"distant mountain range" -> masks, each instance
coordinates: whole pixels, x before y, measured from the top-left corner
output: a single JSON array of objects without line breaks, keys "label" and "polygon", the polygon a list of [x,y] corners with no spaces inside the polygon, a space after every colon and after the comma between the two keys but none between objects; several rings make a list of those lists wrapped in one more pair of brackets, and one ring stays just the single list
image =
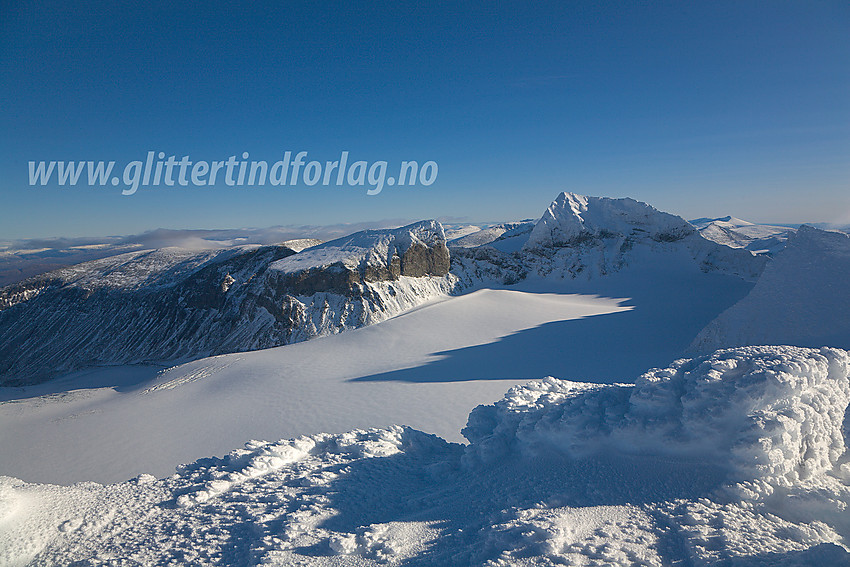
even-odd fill
[{"label": "distant mountain range", "polygon": [[[587,283],[618,273],[636,273],[651,285],[659,266],[701,274],[720,274],[753,283],[788,240],[800,245],[793,228],[757,225],[731,217],[687,221],[637,201],[561,193],[537,221],[521,221],[482,228],[454,227],[451,239],[438,221],[423,221],[395,229],[366,230],[326,242],[304,239],[272,245],[234,245],[216,249],[194,250],[178,247],[131,251],[43,273],[0,289],[0,385],[34,384],[60,374],[91,366],[182,361],[211,355],[268,348],[376,323],[439,297],[485,287],[510,285],[527,280]],[[807,226],[804,236],[824,232]],[[705,331],[715,338],[720,331]]]},{"label": "distant mountain range", "polygon": [[443,228],[436,222],[428,221],[393,230],[367,231],[296,252],[297,246],[245,246],[201,252],[172,248],[127,253],[49,272],[0,289],[0,384],[26,384],[42,381],[60,373],[89,366],[178,360],[271,347],[377,322],[439,295],[450,292],[453,286]]}]

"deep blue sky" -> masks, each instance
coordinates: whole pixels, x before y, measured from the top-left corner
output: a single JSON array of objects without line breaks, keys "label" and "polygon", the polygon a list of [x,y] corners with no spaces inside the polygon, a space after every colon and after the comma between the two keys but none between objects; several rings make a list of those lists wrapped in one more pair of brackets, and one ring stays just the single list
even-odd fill
[{"label": "deep blue sky", "polygon": [[[485,222],[538,216],[562,189],[593,195],[630,196],[686,217],[733,215],[761,222],[850,222],[850,9],[846,1],[824,2],[699,2],[434,4],[395,2],[356,8],[309,2],[270,7],[199,2],[196,6],[127,7],[119,3],[34,2],[0,7],[0,239],[134,233],[156,228],[217,228],[451,217]],[[119,187],[29,187],[28,160],[115,160],[120,165],[144,158],[148,149],[204,160],[220,160],[247,150],[253,159],[279,160],[284,150],[309,151],[309,159],[334,160],[345,149],[356,159],[390,161],[390,171],[402,159],[435,160],[441,169],[431,187],[386,187],[380,195],[368,197],[360,187],[141,187],[134,196],[122,196]]]}]

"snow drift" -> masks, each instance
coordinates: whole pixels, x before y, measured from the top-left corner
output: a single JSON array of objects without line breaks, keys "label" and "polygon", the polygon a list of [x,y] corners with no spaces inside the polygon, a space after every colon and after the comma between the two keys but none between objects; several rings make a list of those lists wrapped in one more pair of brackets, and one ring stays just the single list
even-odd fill
[{"label": "snow drift", "polygon": [[597,385],[549,379],[513,389],[496,405],[474,409],[465,432],[472,443],[466,448],[402,426],[317,435],[273,443],[253,441],[223,458],[201,459],[162,481],[145,474],[125,483],[103,486],[88,482],[69,487],[30,484],[0,477],[0,563],[11,565],[74,563],[93,565],[186,563],[288,565],[645,565],[836,566],[848,563],[850,476],[847,454],[848,352],[830,348],[752,347],[724,350],[647,372],[633,385]]},{"label": "snow drift", "polygon": [[575,459],[594,454],[617,453],[675,457],[725,463],[730,479],[737,481],[759,480],[776,485],[788,485],[833,472],[850,482],[850,467],[845,460],[846,442],[843,419],[850,399],[849,358],[845,351],[831,348],[811,349],[791,347],[746,347],[719,351],[702,358],[677,360],[670,368],[649,370],[632,385],[601,385],[564,381],[551,378],[512,389],[504,399],[493,406],[480,406],[471,413],[464,435],[472,442],[468,455],[489,463],[515,452],[527,457],[555,451]]},{"label": "snow drift", "polygon": [[825,231],[804,225],[789,239],[785,248],[777,254],[748,295],[722,313],[702,330],[694,340],[690,348],[691,352],[704,353],[718,348],[761,344],[789,344],[811,347],[827,345],[850,349],[850,289],[847,285],[850,274],[850,236],[841,232]]}]

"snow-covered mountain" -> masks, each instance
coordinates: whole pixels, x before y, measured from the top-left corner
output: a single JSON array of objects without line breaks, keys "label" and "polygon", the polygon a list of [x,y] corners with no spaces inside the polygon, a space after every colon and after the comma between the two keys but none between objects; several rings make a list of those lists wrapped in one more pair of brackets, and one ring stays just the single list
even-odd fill
[{"label": "snow-covered mountain", "polygon": [[[606,199],[563,193],[535,224],[522,223],[479,245],[448,247],[442,226],[430,220],[392,230],[366,231],[296,252],[302,245],[135,252],[59,270],[0,290],[0,362],[20,384],[41,370],[222,354],[171,366],[114,366],[80,371],[48,383],[0,389],[0,454],[16,456],[0,461],[0,475],[0,565],[260,564],[267,565],[640,565],[839,566],[850,562],[850,437],[850,356],[842,349],[850,335],[846,281],[850,275],[850,236],[802,227],[774,258],[711,241],[684,220],[630,199]],[[791,342],[802,346],[750,346],[713,351],[714,345]],[[134,477],[116,484],[39,485],[25,481],[69,483],[84,479],[111,482]],[[704,328],[695,345],[705,356],[680,358],[689,341]],[[248,441],[243,449],[215,458],[248,439],[292,437],[278,442]],[[455,444],[465,420],[468,445]]]},{"label": "snow-covered mountain", "polygon": [[312,242],[294,241],[291,246],[250,246],[197,252],[171,248],[133,252],[54,271],[0,289],[0,384],[32,384],[61,373],[91,366],[184,360],[217,354],[268,348],[375,323],[447,293],[492,284],[511,284],[529,278],[589,281],[635,267],[651,275],[657,265],[681,267],[680,272],[699,271],[754,281],[763,269],[766,258],[709,241],[682,219],[631,199],[609,199],[561,193],[537,222],[509,223],[461,238],[457,243],[471,245],[476,238],[483,243],[474,247],[453,246],[451,258],[441,224],[427,220],[397,229],[364,231],[296,252]]},{"label": "snow-covered mountain", "polygon": [[0,241],[0,287],[4,287],[31,277],[61,268],[128,252],[154,250],[164,248],[178,248],[200,251],[251,245],[267,246],[285,243],[288,247],[299,250],[297,242],[303,247],[342,237],[361,230],[394,228],[411,222],[389,219],[380,221],[350,224],[277,226],[264,228],[214,229],[209,230],[193,229],[157,229],[140,234],[119,236],[57,238],[40,238],[9,241]]},{"label": "snow-covered mountain", "polygon": [[787,246],[774,258],[749,294],[717,317],[697,336],[691,348],[695,352],[708,352],[720,347],[766,344],[789,344],[814,347],[826,345],[850,348],[850,289],[847,284],[850,279],[850,236],[842,232],[826,231],[803,225],[788,241]]},{"label": "snow-covered mountain", "polygon": [[[442,228],[432,220],[392,230],[367,231],[298,252],[287,246],[240,247],[200,252],[169,248],[124,254],[51,272],[1,289],[0,295],[0,384],[36,383],[57,374],[89,366],[175,360],[264,348],[293,342],[377,322],[451,290],[448,253]],[[283,262],[294,255],[299,260]]]},{"label": "snow-covered mountain", "polygon": [[795,232],[795,228],[751,223],[747,221],[730,216],[712,219],[706,218],[691,220],[690,223],[696,227],[705,238],[734,248],[743,248],[753,252],[773,255],[781,250],[790,236]]},{"label": "snow-covered mountain", "polygon": [[476,285],[476,281],[511,283],[533,276],[588,281],[633,267],[647,266],[659,262],[691,266],[702,271],[736,276],[753,282],[763,270],[766,260],[746,250],[734,249],[703,238],[695,228],[680,217],[659,211],[647,204],[630,199],[616,199],[584,196],[566,192],[560,194],[534,226],[519,250],[506,252],[492,246],[454,250],[453,271],[469,285]]},{"label": "snow-covered mountain", "polygon": [[166,565],[170,564],[415,566],[484,565],[739,566],[836,567],[848,564],[850,469],[845,411],[850,399],[849,356],[844,350],[824,348],[753,347],[727,350],[648,371],[633,385],[599,385],[548,379],[512,389],[501,402],[476,408],[469,417],[467,447],[403,426],[304,436],[275,442],[251,441],[226,456],[201,459],[160,480],[146,473],[119,484],[38,485],[0,476],[0,565]]},{"label": "snow-covered mountain", "polygon": [[453,239],[449,240],[448,245],[452,247],[469,248],[487,245],[502,251],[507,252],[518,250],[523,246],[536,223],[533,219],[515,222],[501,223],[469,233]]}]

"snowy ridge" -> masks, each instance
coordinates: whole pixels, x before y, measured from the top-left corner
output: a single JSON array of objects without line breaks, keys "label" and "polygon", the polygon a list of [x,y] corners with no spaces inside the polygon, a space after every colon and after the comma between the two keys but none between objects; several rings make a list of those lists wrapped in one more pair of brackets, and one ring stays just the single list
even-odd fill
[{"label": "snowy ridge", "polygon": [[6,477],[0,478],[0,562],[4,565],[117,564],[396,565],[581,565],[646,566],[685,565],[836,566],[848,563],[850,483],[846,410],[850,398],[849,353],[836,349],[753,347],[721,351],[647,372],[635,385],[600,386],[548,379],[511,390],[502,402],[473,410],[467,432],[472,444],[465,448],[403,426],[310,436],[276,442],[254,441],[222,458],[204,458],[159,481],[148,474],[113,486],[83,483],[69,487],[30,484]]},{"label": "snowy ridge", "polygon": [[509,240],[515,241],[515,248],[518,250],[526,242],[521,237],[530,233],[536,223],[533,221],[521,221],[515,222],[502,223],[475,231],[471,233],[449,240],[448,245],[463,248],[477,247],[485,245],[493,246],[504,251],[504,247],[508,245]]},{"label": "snowy ridge", "polygon": [[561,193],[543,214],[520,249],[488,250],[481,248],[455,250],[452,269],[466,285],[472,286],[496,282],[508,284],[533,276],[538,277],[589,281],[635,267],[642,268],[656,264],[678,265],[684,270],[696,270],[733,276],[748,281],[755,281],[764,269],[766,259],[746,250],[734,249],[703,238],[696,229],[680,217],[659,211],[647,204],[630,199],[588,197],[571,193]]},{"label": "snowy ridge", "polygon": [[734,248],[742,248],[759,253],[776,254],[784,247],[787,240],[794,233],[796,229],[785,227],[757,224],[729,216],[721,218],[711,219],[704,218],[690,221],[699,231],[704,238]]},{"label": "snowy ridge", "polygon": [[442,226],[437,221],[429,220],[391,230],[368,230],[312,247],[296,255],[278,261],[271,265],[269,269],[284,272],[292,272],[325,267],[338,263],[350,269],[358,269],[363,265],[390,264],[394,256],[403,257],[412,247],[431,248],[437,245],[445,245],[445,234]]},{"label": "snowy ridge", "polygon": [[689,350],[697,353],[708,352],[716,348],[760,344],[790,344],[813,347],[827,345],[850,348],[850,294],[847,283],[850,273],[850,236],[841,232],[825,231],[804,225],[788,240],[788,244],[770,263],[750,293],[707,325],[694,340]]},{"label": "snowy ridge", "polygon": [[[351,329],[381,321],[453,291],[455,279],[448,273],[449,255],[440,223],[426,221],[398,229],[367,231],[298,252],[286,246],[249,246],[199,252],[171,248],[124,254],[52,272],[0,289],[0,384],[33,384],[61,373],[98,365],[155,363],[267,348]],[[281,264],[281,260],[298,256],[299,261]],[[295,247],[311,244],[300,240]],[[48,338],[45,329],[54,330]]]},{"label": "snowy ridge", "polygon": [[128,252],[55,270],[0,289],[0,311],[17,304],[31,300],[47,289],[74,288],[89,294],[99,290],[135,290],[145,287],[168,287],[194,271],[207,262],[226,259],[239,254],[255,250],[258,246],[248,246],[229,249],[214,249],[203,251],[174,248]]}]

